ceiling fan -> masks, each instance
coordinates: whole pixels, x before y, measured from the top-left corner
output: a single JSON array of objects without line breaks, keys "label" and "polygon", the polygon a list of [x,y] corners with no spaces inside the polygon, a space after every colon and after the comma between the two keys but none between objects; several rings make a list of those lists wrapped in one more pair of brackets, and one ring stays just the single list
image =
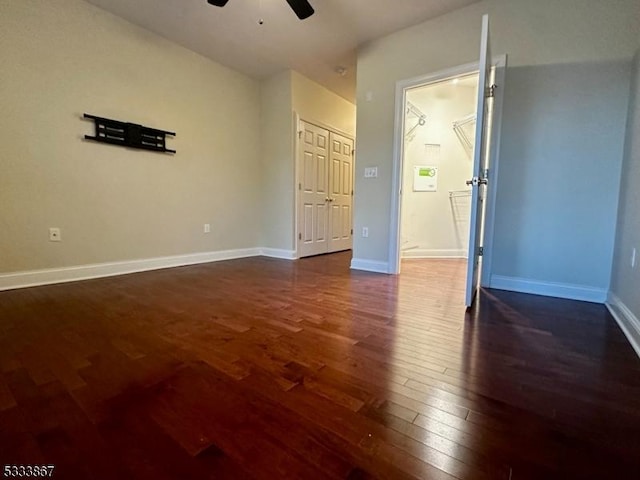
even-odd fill
[{"label": "ceiling fan", "polygon": [[[304,20],[314,14],[314,9],[307,0],[286,0],[287,2],[300,20]],[[207,0],[209,4],[216,6],[221,7],[225,6],[229,0]]]}]

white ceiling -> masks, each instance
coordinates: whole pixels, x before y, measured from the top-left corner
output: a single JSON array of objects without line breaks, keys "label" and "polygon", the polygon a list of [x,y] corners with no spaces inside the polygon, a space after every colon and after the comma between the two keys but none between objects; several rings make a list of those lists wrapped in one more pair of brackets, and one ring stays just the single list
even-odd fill
[{"label": "white ceiling", "polygon": [[[479,0],[309,0],[317,13],[308,19],[300,22],[284,0],[232,0],[223,8],[209,5],[206,0],[86,0],[93,4],[231,68],[257,78],[263,78],[287,69],[295,70],[351,101],[355,99],[356,48],[363,43],[473,3]],[[348,70],[343,77],[334,71],[341,65]],[[262,25],[257,24],[260,19],[265,20]]]}]

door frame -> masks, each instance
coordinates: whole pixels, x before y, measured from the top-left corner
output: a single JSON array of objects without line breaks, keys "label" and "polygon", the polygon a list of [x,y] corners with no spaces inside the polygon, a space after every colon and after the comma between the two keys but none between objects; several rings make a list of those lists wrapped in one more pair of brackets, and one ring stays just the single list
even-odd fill
[{"label": "door frame", "polygon": [[[336,133],[349,139],[353,142],[355,149],[355,136],[345,131],[320,121],[303,118],[294,110],[293,115],[294,139],[294,173],[293,177],[294,203],[294,220],[293,238],[294,252],[293,259],[301,259],[298,246],[299,226],[299,208],[300,196],[298,186],[300,179],[300,164],[301,158],[299,149],[302,129],[302,123],[308,123],[327,130]],[[355,156],[354,156],[352,180],[352,188],[355,189]],[[353,218],[353,204],[352,206],[352,220]]]},{"label": "door frame", "polygon": [[[396,82],[394,139],[393,150],[392,184],[390,218],[390,230],[388,256],[388,266],[390,274],[400,274],[400,230],[402,181],[403,177],[405,114],[406,93],[409,89],[443,81],[453,77],[472,74],[479,72],[479,62],[473,62]],[[489,190],[485,214],[483,267],[480,282],[480,286],[489,286],[492,267],[495,213],[500,147],[502,110],[504,98],[505,75],[507,63],[507,55],[492,56],[491,64],[495,69],[494,83],[498,86],[495,94],[493,108],[493,125],[491,135],[491,141],[493,146],[491,150],[489,179],[492,186]]]}]

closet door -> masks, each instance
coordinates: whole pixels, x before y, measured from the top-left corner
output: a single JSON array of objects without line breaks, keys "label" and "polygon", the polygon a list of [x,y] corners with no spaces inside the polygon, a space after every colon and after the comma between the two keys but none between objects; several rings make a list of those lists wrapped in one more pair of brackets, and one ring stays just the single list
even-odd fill
[{"label": "closet door", "polygon": [[330,133],[329,202],[329,238],[328,251],[333,252],[352,249],[352,215],[353,193],[353,140],[333,132]]},{"label": "closet door", "polygon": [[485,214],[485,205],[484,198],[487,198],[487,189],[496,187],[490,184],[486,175],[491,147],[491,139],[489,133],[492,120],[489,109],[489,105],[492,101],[491,88],[491,65],[492,59],[490,46],[489,23],[489,15],[484,15],[482,19],[482,27],[480,45],[479,75],[476,129],[473,166],[473,177],[466,183],[472,187],[470,232],[465,303],[467,307],[471,307],[478,289],[479,281],[480,248],[482,241],[482,230]]},{"label": "closet door", "polygon": [[300,257],[326,253],[329,247],[328,223],[329,189],[329,131],[305,122],[299,144],[299,181],[298,185],[300,197],[298,227],[298,251]]}]

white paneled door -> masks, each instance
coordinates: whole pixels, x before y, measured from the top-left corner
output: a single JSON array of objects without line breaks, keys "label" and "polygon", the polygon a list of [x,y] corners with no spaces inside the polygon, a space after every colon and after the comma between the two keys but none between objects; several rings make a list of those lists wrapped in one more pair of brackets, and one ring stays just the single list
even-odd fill
[{"label": "white paneled door", "polygon": [[329,204],[328,200],[329,190],[328,186],[329,154],[329,131],[306,123],[300,137],[298,158],[299,166],[299,180],[298,185],[300,202],[299,207],[298,236],[298,248],[299,256],[308,256],[328,252],[328,218]]},{"label": "white paneled door", "polygon": [[352,249],[352,214],[353,192],[353,140],[330,131],[330,137],[329,200],[329,220],[330,230],[328,251],[331,252]]},{"label": "white paneled door", "polygon": [[482,226],[484,215],[484,200],[487,196],[488,181],[486,174],[489,156],[491,150],[489,131],[492,121],[489,108],[489,100],[492,96],[492,89],[490,80],[491,70],[491,56],[489,32],[489,15],[484,15],[482,21],[478,93],[476,119],[476,129],[473,164],[473,176],[467,183],[472,189],[470,233],[468,257],[467,280],[465,299],[466,306],[470,307],[473,303],[479,282],[479,269]]},{"label": "white paneled door", "polygon": [[299,194],[298,217],[298,252],[301,257],[352,249],[353,161],[353,140],[339,134],[306,122],[301,122],[302,128],[300,135],[298,158],[298,186]]}]

